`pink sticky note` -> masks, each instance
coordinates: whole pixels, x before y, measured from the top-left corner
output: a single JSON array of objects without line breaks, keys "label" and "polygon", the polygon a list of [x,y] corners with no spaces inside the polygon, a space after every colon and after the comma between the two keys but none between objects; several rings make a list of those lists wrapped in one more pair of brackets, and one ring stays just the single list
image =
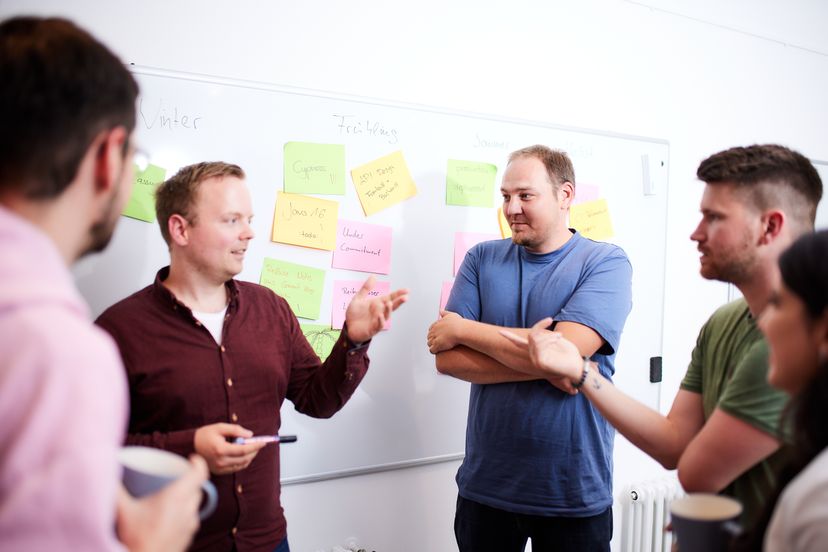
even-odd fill
[{"label": "pink sticky note", "polygon": [[453,281],[444,281],[442,285],[441,295],[440,302],[440,311],[444,310],[450,295],[451,290],[453,286]]},{"label": "pink sticky note", "polygon": [[572,205],[593,201],[599,199],[600,195],[600,187],[597,185],[585,183],[579,183],[576,185],[575,196]]},{"label": "pink sticky note", "polygon": [[[341,329],[344,323],[346,310],[352,299],[361,288],[364,282],[361,280],[336,280],[333,282],[332,311],[332,329]],[[374,288],[369,292],[370,296],[380,296],[390,293],[390,282],[375,280]],[[386,323],[383,329],[390,329],[390,318]]]},{"label": "pink sticky note", "polygon": [[336,268],[386,274],[390,273],[392,234],[392,227],[339,219],[338,224],[336,243],[332,260],[332,267]]},{"label": "pink sticky note", "polygon": [[453,275],[456,275],[463,260],[466,254],[470,248],[479,243],[485,241],[501,239],[499,235],[495,234],[464,232],[457,232],[455,235],[454,260]]}]

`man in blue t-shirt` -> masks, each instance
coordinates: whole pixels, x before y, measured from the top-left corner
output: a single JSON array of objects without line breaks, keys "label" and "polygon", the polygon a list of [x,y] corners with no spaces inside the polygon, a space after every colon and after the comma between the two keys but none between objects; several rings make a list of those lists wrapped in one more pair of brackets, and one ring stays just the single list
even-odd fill
[{"label": "man in blue t-shirt", "polygon": [[534,145],[512,153],[502,180],[503,210],[512,230],[512,239],[480,243],[469,251],[458,273],[444,314],[428,331],[428,345],[440,372],[472,383],[466,437],[466,455],[457,476],[459,492],[454,528],[460,551],[522,551],[531,537],[534,550],[585,551],[608,550],[612,532],[612,463],[613,429],[578,391],[579,383],[560,378],[545,379],[535,371],[525,348],[517,347],[499,333],[504,327],[525,336],[533,324],[546,317],[554,317],[555,329],[577,345],[582,355],[591,358],[604,376],[610,379],[622,329],[631,307],[631,266],[624,252],[616,246],[589,240],[567,227],[567,215],[575,193],[574,169],[566,153]]}]

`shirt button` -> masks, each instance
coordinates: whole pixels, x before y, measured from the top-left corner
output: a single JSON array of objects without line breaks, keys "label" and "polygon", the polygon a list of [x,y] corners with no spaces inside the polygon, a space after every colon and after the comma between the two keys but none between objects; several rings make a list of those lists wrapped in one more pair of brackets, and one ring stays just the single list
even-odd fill
[{"label": "shirt button", "polygon": [[237,527],[233,527],[231,531],[231,532],[234,537],[237,533]]},{"label": "shirt button", "polygon": [[232,387],[233,386],[233,382],[232,378],[227,378],[226,383],[228,387]]},{"label": "shirt button", "polygon": [[200,327],[202,325],[200,321],[196,320],[195,323],[196,326]]},{"label": "shirt button", "polygon": [[238,417],[236,413],[232,413],[231,418],[231,419],[233,422],[237,422],[238,421]]},{"label": "shirt button", "polygon": [[225,352],[226,351],[225,346],[222,345],[220,348],[221,352]]},{"label": "shirt button", "polygon": [[346,373],[346,378],[348,381],[352,381],[353,379],[353,374],[351,372],[347,372],[349,373]]},{"label": "shirt button", "polygon": [[238,493],[238,494],[242,494],[243,490],[243,488],[242,484],[238,484],[236,489]]}]

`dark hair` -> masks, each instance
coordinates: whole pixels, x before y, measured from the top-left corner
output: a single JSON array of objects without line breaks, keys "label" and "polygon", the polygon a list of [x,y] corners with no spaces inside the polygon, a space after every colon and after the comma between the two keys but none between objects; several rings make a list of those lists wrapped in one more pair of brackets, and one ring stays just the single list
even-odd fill
[{"label": "dark hair", "polygon": [[0,192],[13,189],[32,199],[55,197],[62,193],[76,175],[80,162],[95,137],[103,130],[123,126],[130,134],[135,125],[135,102],[138,92],[137,83],[121,61],[108,49],[89,34],[69,21],[57,18],[16,17],[0,23]]},{"label": "dark hair", "polygon": [[552,149],[543,145],[535,145],[520,149],[511,153],[508,160],[510,163],[516,159],[526,157],[533,157],[541,161],[544,165],[547,171],[549,179],[552,184],[554,189],[557,191],[564,182],[569,182],[575,187],[575,176],[573,164],[568,156],[564,151]]},{"label": "dark hair", "polygon": [[163,237],[169,246],[171,239],[168,227],[168,220],[174,214],[179,214],[191,223],[196,224],[195,215],[191,210],[201,183],[211,178],[220,178],[230,176],[245,179],[245,172],[238,165],[221,162],[202,162],[181,168],[176,174],[158,186],[155,192],[157,220]]},{"label": "dark hair", "polygon": [[729,185],[742,192],[744,197],[758,209],[783,208],[800,227],[800,231],[813,230],[817,206],[822,196],[822,184],[820,176],[808,159],[799,153],[780,145],[769,144],[732,148],[715,154],[702,161],[697,170],[697,178],[710,185]]},{"label": "dark hair", "polygon": [[[775,491],[766,503],[762,514],[753,528],[734,546],[734,550],[761,550],[766,530],[782,491],[810,462],[828,446],[828,424],[824,423],[828,411],[828,360],[822,359],[815,376],[799,393],[792,397],[784,413],[782,425],[789,423],[793,433],[788,460],[777,475]],[[822,316],[828,306],[828,229],[805,235],[796,241],[780,256],[779,265],[782,278],[786,288],[804,302],[809,317],[815,319]]]}]

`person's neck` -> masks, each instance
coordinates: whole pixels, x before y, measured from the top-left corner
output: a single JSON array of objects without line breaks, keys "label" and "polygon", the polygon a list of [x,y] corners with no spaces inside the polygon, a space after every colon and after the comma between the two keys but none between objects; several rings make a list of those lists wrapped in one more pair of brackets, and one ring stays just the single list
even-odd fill
[{"label": "person's neck", "polygon": [[67,266],[71,266],[80,256],[87,244],[88,236],[88,228],[78,223],[78,219],[84,217],[74,205],[64,195],[57,199],[43,200],[32,200],[16,195],[6,195],[0,198],[0,204],[44,232],[53,243]]},{"label": "person's neck", "polygon": [[741,293],[746,301],[751,314],[755,319],[759,316],[767,305],[776,286],[779,278],[778,268],[775,260],[772,262],[766,262],[757,270],[755,270],[750,279],[740,283],[734,284]]},{"label": "person's neck", "polygon": [[218,282],[192,269],[183,267],[173,261],[170,266],[169,275],[162,283],[180,301],[193,311],[210,313],[220,311],[227,306],[228,296],[225,282]]},{"label": "person's neck", "polygon": [[569,241],[574,235],[565,225],[563,228],[559,229],[546,241],[540,246],[534,249],[526,248],[526,251],[533,254],[540,255],[551,253],[559,249]]}]

